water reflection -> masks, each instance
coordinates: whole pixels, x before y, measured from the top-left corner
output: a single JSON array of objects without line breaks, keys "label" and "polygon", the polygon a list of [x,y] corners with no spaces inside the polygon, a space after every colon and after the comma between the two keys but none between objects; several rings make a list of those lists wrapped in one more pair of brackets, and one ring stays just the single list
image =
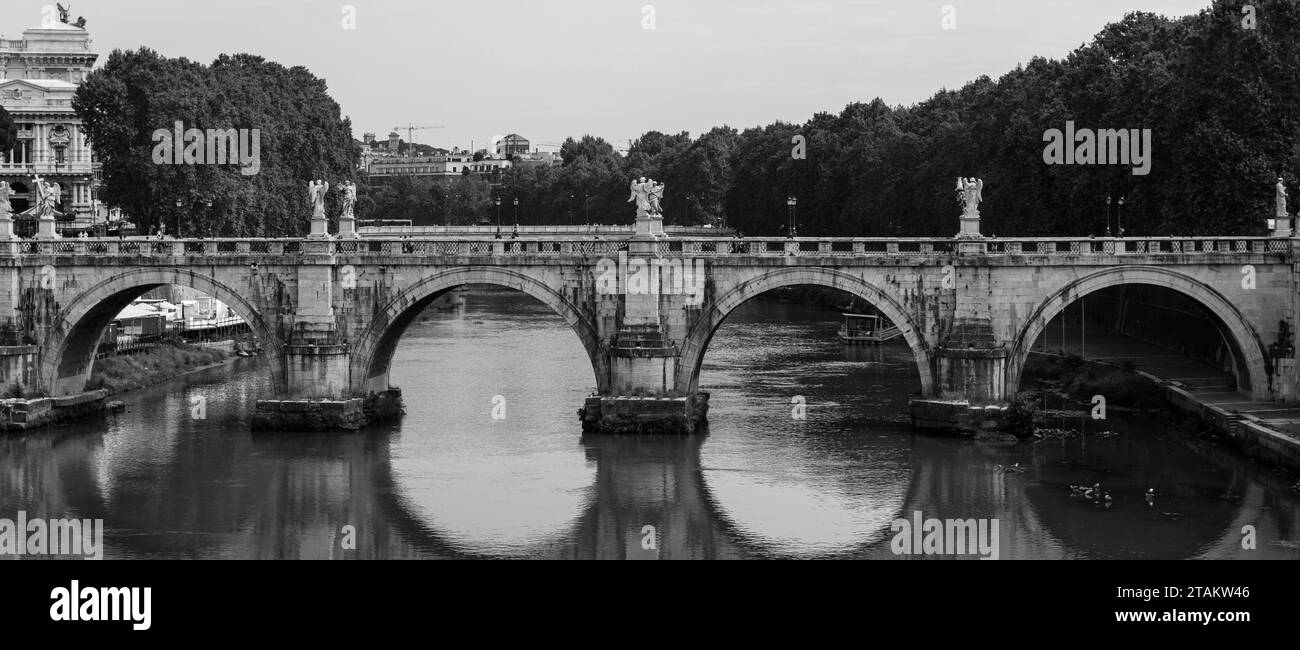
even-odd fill
[{"label": "water reflection", "polygon": [[[906,398],[920,384],[906,345],[845,348],[836,340],[837,315],[788,303],[751,302],[722,326],[707,355],[700,384],[713,392],[710,427],[690,437],[579,436],[575,409],[594,384],[590,366],[569,327],[538,304],[515,294],[475,293],[462,313],[433,314],[412,326],[394,360],[393,381],[405,389],[408,414],[400,424],[351,435],[253,435],[246,426],[254,400],[268,391],[268,373],[252,359],[129,396],[129,411],[102,422],[0,438],[0,518],[25,509],[30,516],[104,518],[107,557],[146,558],[734,558],[831,557],[891,559],[889,523],[897,517],[999,518],[1002,558],[1300,558],[1296,527],[1300,501],[1282,478],[1214,445],[1177,433],[1157,421],[1109,421],[1119,437],[1085,436],[1030,444],[972,442],[913,434],[903,423]],[[1069,485],[1099,482],[1115,497],[1109,509],[1070,495]],[[1260,548],[1241,550],[1241,527],[1256,526]],[[994,467],[1020,462],[1025,474],[1003,474]],[[492,417],[497,396],[505,398],[505,419]],[[794,397],[802,397],[806,418],[794,418]],[[347,526],[355,535],[355,549],[342,548]],[[1149,486],[1159,493],[1153,506],[1141,497]],[[196,418],[196,397],[202,397],[206,412]]]}]

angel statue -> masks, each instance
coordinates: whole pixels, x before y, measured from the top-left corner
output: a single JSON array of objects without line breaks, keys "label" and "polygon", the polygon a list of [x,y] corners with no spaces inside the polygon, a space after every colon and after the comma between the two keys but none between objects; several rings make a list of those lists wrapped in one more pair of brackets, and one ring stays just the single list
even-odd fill
[{"label": "angel statue", "polygon": [[317,180],[309,182],[308,193],[308,198],[313,204],[313,219],[325,219],[324,198],[329,189],[329,184],[321,180]]},{"label": "angel statue", "polygon": [[71,5],[65,8],[61,3],[56,3],[59,15],[59,21],[65,24],[69,22]]},{"label": "angel statue", "polygon": [[971,178],[965,179],[958,177],[957,184],[958,201],[964,205],[964,209],[963,216],[974,217],[979,217],[978,205],[982,200],[982,193],[983,183],[982,179]]},{"label": "angel statue", "polygon": [[1286,188],[1283,179],[1279,177],[1276,186],[1276,212],[1275,216],[1278,218],[1287,218],[1289,215],[1287,209],[1287,203]]},{"label": "angel statue", "polygon": [[54,218],[62,215],[56,209],[57,205],[61,199],[61,185],[58,183],[45,183],[45,191],[42,198],[44,202],[43,211],[44,216],[48,218]]},{"label": "angel statue", "polygon": [[652,203],[651,202],[651,195],[655,188],[655,183],[643,176],[639,179],[633,179],[630,187],[631,191],[631,195],[627,202],[635,201],[637,208],[636,217],[642,217],[651,214]]},{"label": "angel statue", "polygon": [[342,190],[342,207],[341,218],[346,219],[355,218],[354,211],[357,196],[355,183],[348,181],[344,181],[339,188]]},{"label": "angel statue", "polygon": [[10,186],[7,182],[0,181],[0,218],[7,218],[12,212],[12,208],[10,198],[12,193]]},{"label": "angel statue", "polygon": [[47,219],[59,216],[56,207],[61,197],[61,188],[59,184],[46,182],[38,175],[34,175],[32,184],[35,189],[36,197],[33,207],[22,213],[22,216],[34,216],[40,219]]},{"label": "angel statue", "polygon": [[650,181],[652,188],[649,193],[648,200],[650,205],[649,212],[656,215],[662,215],[660,202],[663,197],[665,187],[665,183],[658,183]]}]

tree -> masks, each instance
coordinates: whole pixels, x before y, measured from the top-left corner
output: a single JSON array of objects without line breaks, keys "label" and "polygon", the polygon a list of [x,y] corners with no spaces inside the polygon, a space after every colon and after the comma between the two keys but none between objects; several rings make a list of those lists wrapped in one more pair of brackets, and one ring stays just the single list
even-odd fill
[{"label": "tree", "polygon": [[[301,67],[288,68],[253,55],[222,55],[209,66],[183,59],[169,59],[145,47],[133,52],[113,51],[103,68],[92,72],[74,94],[73,104],[103,167],[102,193],[107,202],[124,208],[143,229],[177,218],[175,200],[181,200],[182,232],[204,232],[220,236],[297,236],[307,232],[310,216],[304,189],[309,181],[322,178],[336,187],[344,180],[354,180],[360,152],[351,135],[351,125],[328,94],[325,82]],[[259,167],[253,175],[235,165],[155,163],[159,143],[154,136],[156,130],[171,131],[178,121],[186,129],[240,129],[249,145],[257,132]],[[335,201],[331,195],[329,208],[332,215]]]},{"label": "tree", "polygon": [[6,155],[17,143],[17,126],[12,117],[3,107],[0,107],[0,156]]}]

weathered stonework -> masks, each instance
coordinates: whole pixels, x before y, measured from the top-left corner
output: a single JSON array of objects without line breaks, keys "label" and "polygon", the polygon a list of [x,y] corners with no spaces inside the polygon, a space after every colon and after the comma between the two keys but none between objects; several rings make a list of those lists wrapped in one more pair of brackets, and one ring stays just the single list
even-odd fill
[{"label": "weathered stonework", "polygon": [[[1121,284],[1146,284],[1183,292],[1216,317],[1232,347],[1238,388],[1258,401],[1297,398],[1295,360],[1268,355],[1284,321],[1294,333],[1297,317],[1296,240],[1229,238],[1214,240],[857,240],[588,240],[501,240],[195,241],[89,240],[15,243],[0,247],[0,341],[11,347],[0,351],[0,381],[58,397],[82,392],[90,375],[95,348],[109,320],[138,294],[165,283],[192,287],[224,301],[248,321],[271,365],[277,400],[346,402],[389,390],[389,365],[404,330],[438,297],[465,284],[486,284],[518,290],[541,301],[570,326],[588,354],[597,397],[664,395],[688,398],[699,394],[698,374],[713,333],[736,307],[768,290],[797,285],[839,288],[872,304],[899,329],[914,354],[922,399],[966,399],[977,406],[1006,403],[1014,395],[1029,349],[1050,320],[1082,295]],[[675,258],[703,261],[702,296],[676,291],[631,294],[600,290],[596,268],[623,253],[652,259]],[[350,426],[353,410],[348,406],[338,421]]]}]

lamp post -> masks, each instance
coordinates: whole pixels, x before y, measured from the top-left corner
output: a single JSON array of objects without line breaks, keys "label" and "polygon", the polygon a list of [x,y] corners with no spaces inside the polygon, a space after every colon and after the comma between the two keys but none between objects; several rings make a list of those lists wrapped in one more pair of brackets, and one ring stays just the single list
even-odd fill
[{"label": "lamp post", "polygon": [[589,224],[590,222],[589,210],[590,206],[589,201],[589,193],[584,193],[584,218],[585,222]]},{"label": "lamp post", "polygon": [[1117,228],[1119,237],[1124,238],[1124,230],[1122,226],[1122,209],[1125,203],[1125,197],[1121,196],[1118,200],[1117,217]]},{"label": "lamp post", "polygon": [[501,199],[499,197],[494,198],[494,202],[496,210],[496,216],[497,226],[496,230],[495,239],[500,239],[501,235],[500,228],[501,228],[500,211]]},{"label": "lamp post", "polygon": [[1106,237],[1111,237],[1110,216],[1112,198],[1109,194],[1106,198]]},{"label": "lamp post", "polygon": [[792,239],[797,237],[796,215],[797,197],[792,195],[787,198],[788,213],[789,217],[788,232],[787,238]]},{"label": "lamp post", "polygon": [[517,197],[513,198],[514,214],[514,219],[516,223],[516,230],[519,222],[518,215],[518,211],[519,201]]},{"label": "lamp post", "polygon": [[570,193],[569,197],[569,201],[568,220],[571,225],[573,222],[573,211],[574,195]]},{"label": "lamp post", "polygon": [[180,238],[180,223],[181,209],[183,205],[183,202],[181,198],[177,198],[175,202],[176,209],[176,225],[174,233],[174,237],[178,239]]}]

